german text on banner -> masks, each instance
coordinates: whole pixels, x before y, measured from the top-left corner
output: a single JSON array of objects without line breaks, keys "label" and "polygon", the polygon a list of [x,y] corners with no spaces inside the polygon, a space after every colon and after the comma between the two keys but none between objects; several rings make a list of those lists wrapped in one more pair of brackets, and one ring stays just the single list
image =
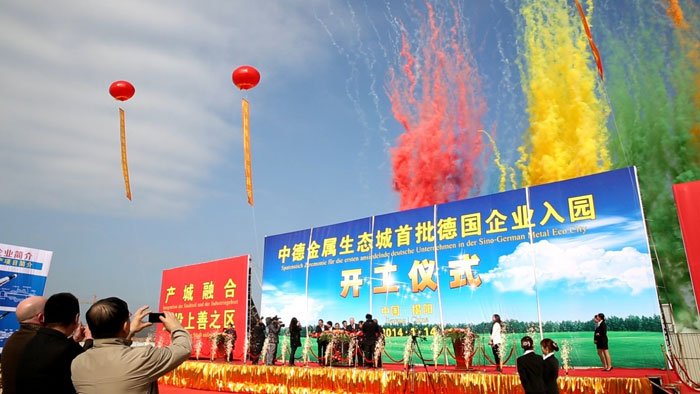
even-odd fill
[{"label": "german text on banner", "polygon": [[492,315],[498,313],[505,322],[509,334],[508,345],[526,333],[542,335],[571,346],[571,365],[590,366],[600,363],[592,338],[594,314],[605,313],[612,336],[635,349],[635,360],[616,359],[617,366],[638,367],[663,367],[665,363],[660,347],[664,342],[660,320],[660,312],[635,168],[625,168],[603,173],[432,206],[386,214],[265,237],[261,315],[279,315],[286,324],[294,316],[312,329],[318,319],[335,322],[364,320],[365,313],[373,313],[386,335],[385,349],[394,360],[400,360],[412,333],[427,337],[419,343],[425,356],[440,353],[431,347],[441,329],[468,328],[476,331],[475,348],[484,349],[474,362],[491,354],[488,346]]},{"label": "german text on banner", "polygon": [[[243,351],[247,328],[248,272],[249,256],[240,256],[165,270],[163,274],[159,310],[173,312],[192,336],[193,345],[192,356],[210,360],[213,349],[215,358],[226,358],[227,337],[223,334],[232,325],[236,332],[236,338],[233,344],[233,359],[243,359]],[[170,341],[169,335],[159,323],[156,338],[156,344],[168,345]],[[212,345],[212,340],[219,342]]]}]

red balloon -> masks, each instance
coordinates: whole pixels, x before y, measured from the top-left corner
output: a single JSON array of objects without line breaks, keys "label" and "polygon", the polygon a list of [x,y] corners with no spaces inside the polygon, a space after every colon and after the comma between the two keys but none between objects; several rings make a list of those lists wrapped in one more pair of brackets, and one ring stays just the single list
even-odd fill
[{"label": "red balloon", "polygon": [[246,90],[250,89],[254,87],[259,83],[261,76],[257,69],[251,66],[241,66],[233,71],[232,75],[232,79],[235,86],[242,90]]},{"label": "red balloon", "polygon": [[121,101],[125,101],[131,98],[135,93],[135,88],[130,82],[121,80],[112,83],[109,88],[109,94],[117,100]]}]

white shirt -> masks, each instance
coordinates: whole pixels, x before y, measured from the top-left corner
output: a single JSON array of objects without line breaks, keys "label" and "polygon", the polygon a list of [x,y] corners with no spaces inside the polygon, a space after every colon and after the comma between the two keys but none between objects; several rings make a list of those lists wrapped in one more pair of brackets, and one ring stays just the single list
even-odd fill
[{"label": "white shirt", "polygon": [[534,350],[528,350],[524,352],[523,355],[526,355],[530,353],[534,353]]},{"label": "white shirt", "polygon": [[554,355],[554,352],[551,352],[551,353],[544,355],[543,356],[543,360],[545,360],[550,357]]},{"label": "white shirt", "polygon": [[492,330],[490,338],[494,346],[495,345],[500,345],[502,341],[501,332],[501,324],[499,323],[494,323],[492,327]]}]

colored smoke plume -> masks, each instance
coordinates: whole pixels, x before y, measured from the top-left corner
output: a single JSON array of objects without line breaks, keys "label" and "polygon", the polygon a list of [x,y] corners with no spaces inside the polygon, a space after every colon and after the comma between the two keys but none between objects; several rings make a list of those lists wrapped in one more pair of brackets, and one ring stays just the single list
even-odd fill
[{"label": "colored smoke plume", "polygon": [[[677,29],[676,30],[682,54],[688,59],[687,72],[692,80],[684,81],[684,85],[682,88],[691,90],[690,94],[695,110],[690,130],[692,137],[695,149],[700,149],[700,25],[700,13],[697,6],[691,2],[688,2],[688,15],[686,20],[684,13],[678,0],[671,0],[670,5],[668,10]],[[695,160],[695,164],[700,164],[700,156],[696,155]],[[678,10],[671,14],[671,9]],[[674,15],[679,15],[678,19]],[[690,19],[690,23],[686,22]]]},{"label": "colored smoke plume", "polygon": [[[596,173],[610,168],[610,159],[607,147],[608,131],[606,125],[610,109],[602,97],[600,84],[586,37],[579,18],[573,14],[574,9],[567,0],[525,0],[520,11],[524,21],[524,55],[522,69],[522,85],[527,101],[527,111],[530,123],[524,145],[519,148],[521,157],[516,165],[522,173],[522,184],[526,186],[539,184]],[[592,3],[588,1],[589,22],[592,9]]]},{"label": "colored smoke plume", "polygon": [[679,0],[668,0],[669,4],[667,10],[667,14],[671,19],[676,27],[681,28],[685,28],[687,27]]},{"label": "colored smoke plume", "polygon": [[654,266],[661,303],[672,303],[677,329],[700,328],[700,323],[694,303],[688,297],[692,292],[671,186],[675,183],[700,179],[697,160],[700,149],[692,143],[691,131],[700,114],[692,98],[697,92],[697,73],[693,73],[693,61],[684,48],[682,32],[675,35],[662,33],[670,28],[669,23],[647,7],[632,1],[630,6],[604,9],[601,16],[619,23],[613,30],[605,29],[607,69],[606,83],[614,111],[619,138],[610,144],[614,154],[616,167],[634,165],[638,167],[640,189],[655,259]]},{"label": "colored smoke plume", "polygon": [[471,53],[461,25],[461,16],[455,7],[452,20],[437,14],[432,4],[426,3],[427,13],[416,37],[417,44],[412,46],[407,30],[401,26],[400,66],[390,68],[387,90],[395,119],[403,126],[404,132],[398,138],[396,146],[391,150],[394,188],[400,195],[400,206],[402,210],[465,198],[473,191],[480,178],[479,159],[482,152],[481,119],[486,110],[486,105],[480,93],[480,79],[471,57]]}]

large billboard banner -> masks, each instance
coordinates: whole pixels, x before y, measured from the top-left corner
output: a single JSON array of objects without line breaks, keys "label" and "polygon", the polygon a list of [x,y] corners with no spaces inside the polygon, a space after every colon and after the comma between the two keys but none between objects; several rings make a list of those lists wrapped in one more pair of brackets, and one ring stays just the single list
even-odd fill
[{"label": "large billboard banner", "polygon": [[[603,313],[610,317],[611,343],[619,343],[610,349],[619,366],[663,366],[660,314],[635,168],[626,168],[589,176],[438,205],[398,212],[327,226],[267,237],[265,243],[262,314],[266,316],[277,314],[287,321],[293,316],[310,325],[318,319],[337,321],[363,318],[366,313],[373,313],[389,337],[406,335],[413,329],[429,337],[439,328],[471,326],[479,334],[482,347],[486,347],[492,314],[498,314],[507,321],[506,327],[513,339],[527,332],[552,337],[569,345],[573,365],[598,365],[592,338],[594,313]],[[646,349],[645,356],[632,349]],[[386,348],[389,353],[392,347],[388,338]]]},{"label": "large billboard banner", "polygon": [[43,296],[53,252],[37,249],[5,244],[0,244],[0,352],[4,344],[5,340],[20,327],[15,315],[16,305],[26,298],[32,296]]},{"label": "large billboard banner", "polygon": [[[209,359],[214,349],[214,357],[225,357],[225,341],[221,335],[232,325],[236,332],[236,338],[233,344],[233,359],[244,359],[244,343],[247,330],[249,257],[247,255],[169,269],[163,271],[159,310],[174,312],[182,324],[191,334],[193,339],[192,357]],[[156,335],[156,342],[161,345],[168,345],[170,337],[160,326]],[[220,343],[212,345],[212,339],[217,342],[217,335]]]}]

